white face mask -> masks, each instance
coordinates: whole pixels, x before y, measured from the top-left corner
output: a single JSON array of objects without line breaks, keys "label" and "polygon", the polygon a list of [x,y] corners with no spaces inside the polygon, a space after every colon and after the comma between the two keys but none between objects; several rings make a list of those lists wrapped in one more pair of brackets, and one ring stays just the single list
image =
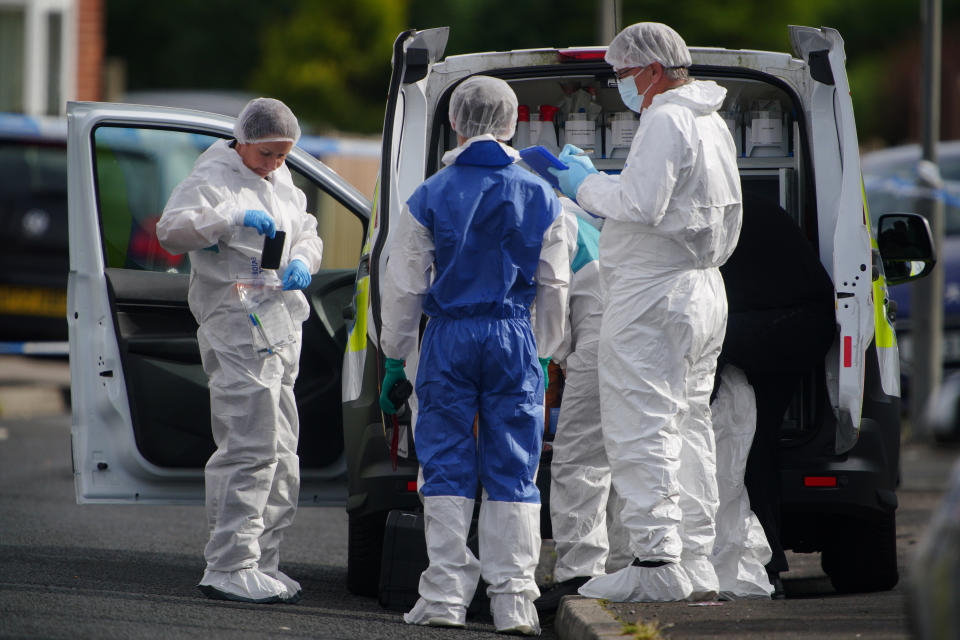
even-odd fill
[{"label": "white face mask", "polygon": [[642,112],[645,96],[648,92],[654,83],[652,79],[642,93],[638,93],[635,77],[636,74],[633,74],[618,80],[618,89],[622,100],[626,107],[638,114]]}]

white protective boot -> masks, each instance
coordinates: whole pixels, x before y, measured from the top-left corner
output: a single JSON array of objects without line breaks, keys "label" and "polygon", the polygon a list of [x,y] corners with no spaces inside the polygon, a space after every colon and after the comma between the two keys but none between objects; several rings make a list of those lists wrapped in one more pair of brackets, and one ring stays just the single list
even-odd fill
[{"label": "white protective boot", "polygon": [[579,593],[585,597],[606,599],[617,602],[663,602],[688,600],[693,591],[690,580],[683,568],[677,563],[654,561],[647,561],[643,563],[651,566],[638,566],[638,560],[633,564],[613,573],[593,578],[579,589]]},{"label": "white protective boot", "polygon": [[429,496],[424,498],[425,535],[430,566],[421,574],[419,585],[420,598],[413,608],[404,615],[404,621],[409,624],[452,627],[465,627],[467,607],[473,598],[480,577],[480,563],[467,546],[467,538],[473,513],[475,500],[456,496]]},{"label": "white protective boot", "polygon": [[490,501],[485,491],[478,524],[480,558],[483,578],[488,584],[487,593],[490,597],[494,625],[498,633],[533,636],[540,635],[541,629],[534,601],[540,594],[535,579],[535,570],[539,560],[540,544],[540,503],[529,503]]},{"label": "white protective boot", "polygon": [[229,572],[206,569],[198,587],[201,592],[213,599],[217,599],[264,604],[281,602],[287,594],[287,590],[283,583],[268,576],[256,568],[248,568]]}]

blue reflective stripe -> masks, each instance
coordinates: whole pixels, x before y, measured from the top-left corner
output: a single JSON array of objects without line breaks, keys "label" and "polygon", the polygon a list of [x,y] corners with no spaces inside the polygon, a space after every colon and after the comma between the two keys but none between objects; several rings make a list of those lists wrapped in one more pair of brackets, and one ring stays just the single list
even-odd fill
[{"label": "blue reflective stripe", "polygon": [[15,354],[18,355],[69,355],[69,342],[0,342],[0,354],[7,355]]},{"label": "blue reflective stripe", "polygon": [[573,273],[577,272],[583,267],[593,261],[598,259],[599,254],[599,250],[598,246],[600,233],[595,227],[578,218],[577,251],[571,265]]}]

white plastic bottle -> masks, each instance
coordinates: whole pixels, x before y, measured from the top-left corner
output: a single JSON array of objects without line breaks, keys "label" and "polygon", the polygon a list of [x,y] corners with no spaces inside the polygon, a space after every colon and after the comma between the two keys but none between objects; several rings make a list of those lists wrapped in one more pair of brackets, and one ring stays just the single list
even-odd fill
[{"label": "white plastic bottle", "polygon": [[530,146],[530,115],[528,105],[518,105],[518,120],[512,146],[517,149],[522,149]]},{"label": "white plastic bottle", "polygon": [[555,115],[559,109],[555,106],[551,105],[540,105],[540,131],[537,143],[556,155],[560,152],[554,120]]},{"label": "white plastic bottle", "polygon": [[[536,145],[539,144],[541,125],[539,112],[529,113],[530,122],[529,120],[529,129],[528,146]],[[521,146],[516,148],[522,148]]]}]

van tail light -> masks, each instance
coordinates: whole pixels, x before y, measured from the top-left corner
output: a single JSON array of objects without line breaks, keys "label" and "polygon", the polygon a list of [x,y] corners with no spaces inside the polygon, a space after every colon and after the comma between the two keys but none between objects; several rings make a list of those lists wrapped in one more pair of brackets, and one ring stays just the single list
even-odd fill
[{"label": "van tail light", "polygon": [[600,47],[598,48],[574,49],[564,49],[558,50],[558,57],[560,62],[566,62],[590,60],[603,60],[606,52],[606,47]]},{"label": "van tail light", "polygon": [[417,481],[413,480],[415,481],[408,481],[407,486],[407,491],[410,492],[416,492],[417,490]]},{"label": "van tail light", "polygon": [[834,476],[804,476],[803,481],[805,487],[824,488],[833,488],[837,487],[837,478]]}]

